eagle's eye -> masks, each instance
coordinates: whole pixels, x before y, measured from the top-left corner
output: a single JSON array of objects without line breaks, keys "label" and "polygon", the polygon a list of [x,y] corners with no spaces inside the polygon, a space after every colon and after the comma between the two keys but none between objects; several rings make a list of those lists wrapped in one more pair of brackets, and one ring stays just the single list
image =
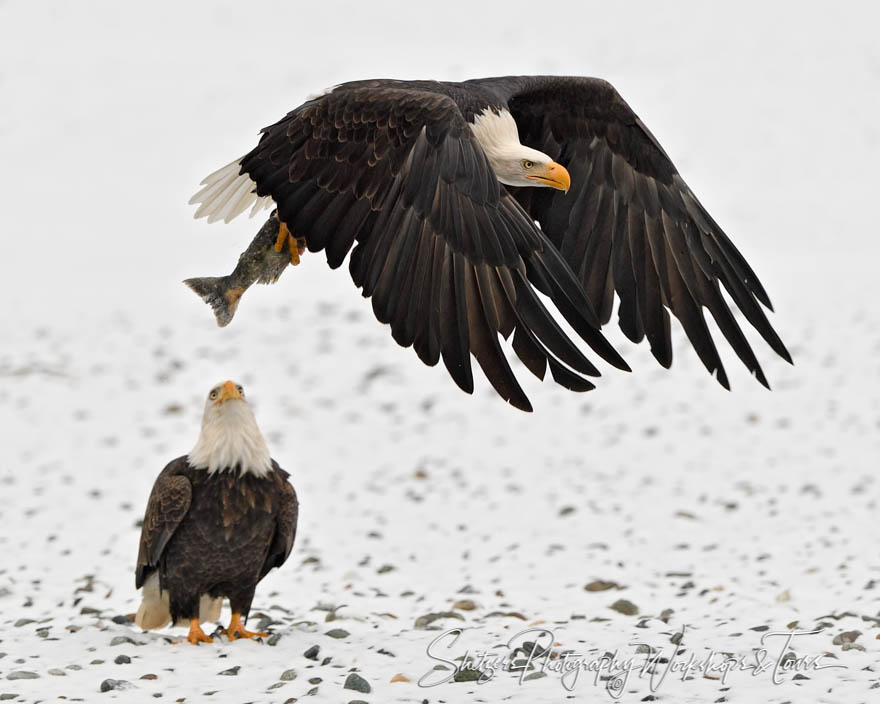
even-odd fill
[{"label": "eagle's eye", "polygon": [[529,169],[533,168],[534,164],[534,162],[530,160],[523,160],[522,159],[521,164],[524,169]]},{"label": "eagle's eye", "polygon": [[219,393],[218,389],[214,389],[210,392],[209,396],[210,400],[216,400],[219,394]]},{"label": "eagle's eye", "polygon": [[240,385],[238,385],[236,386],[237,390],[241,396],[245,396],[244,395],[243,387]]}]

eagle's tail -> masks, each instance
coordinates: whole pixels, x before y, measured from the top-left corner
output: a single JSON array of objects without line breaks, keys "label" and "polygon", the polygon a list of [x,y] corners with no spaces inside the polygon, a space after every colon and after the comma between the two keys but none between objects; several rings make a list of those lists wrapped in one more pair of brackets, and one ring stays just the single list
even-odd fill
[{"label": "eagle's tail", "polygon": [[214,312],[218,326],[224,327],[230,323],[235,313],[244,289],[231,286],[230,276],[223,277],[206,277],[185,279],[184,283],[189,287],[211,306]]},{"label": "eagle's tail", "polygon": [[[160,590],[158,573],[153,571],[144,584],[142,594],[142,601],[135,617],[135,624],[145,630],[162,629],[171,623],[170,605],[169,596],[167,590]],[[219,621],[222,604],[222,598],[213,598],[206,594],[201,596],[199,607],[199,623]],[[178,621],[177,625],[188,626],[188,621],[184,619]]]}]

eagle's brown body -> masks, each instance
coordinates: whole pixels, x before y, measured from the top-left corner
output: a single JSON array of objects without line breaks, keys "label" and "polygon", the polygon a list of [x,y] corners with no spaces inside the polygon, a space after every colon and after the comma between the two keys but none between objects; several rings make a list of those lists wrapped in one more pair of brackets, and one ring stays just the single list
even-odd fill
[{"label": "eagle's brown body", "polygon": [[264,476],[232,469],[214,472],[193,468],[184,456],[170,462],[155,481],[144,518],[136,572],[136,587],[141,588],[154,572],[158,572],[159,588],[167,593],[172,623],[198,618],[200,600],[206,595],[212,598],[228,598],[233,612],[248,616],[257,583],[273,568],[283,564],[290,552],[295,538],[298,504],[294,489],[287,480],[288,474],[273,461],[271,471]]}]

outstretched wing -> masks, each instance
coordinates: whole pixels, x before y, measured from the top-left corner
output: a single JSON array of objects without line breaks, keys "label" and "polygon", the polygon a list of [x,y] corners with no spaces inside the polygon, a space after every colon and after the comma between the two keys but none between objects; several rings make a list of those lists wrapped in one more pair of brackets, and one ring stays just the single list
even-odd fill
[{"label": "outstretched wing", "polygon": [[353,279],[371,301],[376,318],[391,325],[393,338],[402,346],[413,346],[424,363],[434,366],[441,357],[455,382],[469,394],[474,388],[469,354],[475,357],[498,394],[518,408],[531,411],[531,405],[510,368],[497,337],[513,338],[513,349],[528,368],[542,379],[548,364],[557,383],[580,392],[594,386],[578,374],[595,375],[599,373],[558,326],[532,287],[547,295],[569,323],[601,357],[621,368],[628,368],[599,332],[599,325],[581,287],[557,251],[495,177],[487,159],[454,101],[445,95],[386,82],[368,82],[338,89],[303,105],[266,130],[258,146],[241,160],[241,168],[257,185],[257,194],[275,199],[280,217],[295,235],[304,236],[310,251],[325,250],[330,267],[338,267],[356,241],[349,268]]},{"label": "outstretched wing", "polygon": [[186,477],[175,473],[181,460],[175,460],[166,467],[156,480],[150,495],[142,527],[136,570],[136,588],[140,588],[148,575],[158,565],[167,544],[189,509],[191,500],[191,484]]},{"label": "outstretched wing", "polygon": [[678,318],[703,363],[726,389],[730,386],[701,309],[708,308],[727,340],[752,374],[767,387],[767,381],[754,354],[721,293],[720,283],[748,320],[779,355],[791,363],[790,355],[767,319],[760,304],[772,310],[770,300],[748,263],[696,198],[658,142],[609,83],[593,78],[524,77],[479,80],[504,92],[523,143],[544,152],[570,170],[572,188],[567,195],[550,189],[516,188],[515,197],[537,221],[579,277],[602,323],[609,322],[615,290],[620,298],[619,323],[626,336],[636,342],[647,336],[655,358],[666,368],[673,362],[668,309]]},{"label": "outstretched wing", "polygon": [[296,494],[292,486],[287,479],[289,475],[275,464],[276,480],[280,495],[280,502],[273,539],[260,572],[260,580],[272,569],[281,566],[287,559],[292,549],[295,540],[298,517],[298,502]]}]

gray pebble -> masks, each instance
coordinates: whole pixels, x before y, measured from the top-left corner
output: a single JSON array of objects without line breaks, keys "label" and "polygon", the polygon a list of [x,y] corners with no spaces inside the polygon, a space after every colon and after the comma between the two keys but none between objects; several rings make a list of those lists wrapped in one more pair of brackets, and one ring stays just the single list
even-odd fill
[{"label": "gray pebble", "polygon": [[317,661],[318,655],[320,650],[320,646],[314,645],[306,650],[303,655],[308,659]]},{"label": "gray pebble", "polygon": [[120,654],[114,660],[114,664],[127,664],[131,663],[131,659],[128,655]]},{"label": "gray pebble", "polygon": [[365,679],[356,673],[350,673],[347,677],[344,684],[344,689],[349,689],[364,693],[371,693],[371,686]]},{"label": "gray pebble", "polygon": [[456,671],[453,677],[453,682],[471,682],[479,680],[482,677],[483,673],[476,669],[472,669],[462,669]]},{"label": "gray pebble", "polygon": [[850,642],[842,644],[842,650],[846,651],[850,650],[865,651],[865,647],[861,644],[857,643],[848,643]]},{"label": "gray pebble", "polygon": [[528,674],[524,677],[522,681],[536,680],[547,676],[546,672],[539,671]]},{"label": "gray pebble", "polygon": [[19,695],[15,693],[0,693],[0,701],[11,700],[17,698]]},{"label": "gray pebble", "polygon": [[57,668],[53,668],[48,670],[48,674],[54,676],[66,676],[67,674],[64,670]]},{"label": "gray pebble", "polygon": [[343,639],[349,637],[350,633],[344,629],[334,628],[324,634],[332,638],[339,639]]},{"label": "gray pebble", "polygon": [[297,672],[293,669],[288,669],[282,673],[279,679],[283,681],[290,681],[295,680],[297,676]]},{"label": "gray pebble", "polygon": [[638,607],[630,601],[625,599],[619,599],[612,604],[610,608],[624,615],[630,616],[634,616],[638,614]]},{"label": "gray pebble", "polygon": [[110,641],[110,646],[115,646],[124,644],[141,645],[141,643],[137,642],[131,638],[127,636],[116,636]]},{"label": "gray pebble", "polygon": [[35,619],[24,618],[20,618],[14,623],[14,627],[21,627],[35,622]]},{"label": "gray pebble", "polygon": [[439,630],[437,626],[432,628],[430,626],[434,621],[445,618],[454,618],[460,620],[464,620],[464,617],[459,613],[452,611],[446,612],[434,612],[418,617],[415,621],[414,627],[417,629],[432,630]]},{"label": "gray pebble", "polygon": [[103,693],[114,690],[122,690],[131,688],[132,686],[130,682],[124,680],[106,679],[100,684],[100,691]]},{"label": "gray pebble", "polygon": [[842,632],[835,636],[831,642],[835,645],[841,645],[855,642],[861,634],[861,632],[857,630],[852,630],[854,631]]},{"label": "gray pebble", "polygon": [[29,671],[13,671],[6,675],[7,680],[37,679],[39,676],[37,673]]},{"label": "gray pebble", "polygon": [[321,677],[313,677],[308,680],[309,683],[313,685],[317,685],[321,683],[323,681]]},{"label": "gray pebble", "polygon": [[217,675],[236,676],[240,672],[241,666],[236,666],[220,672]]},{"label": "gray pebble", "polygon": [[269,636],[267,643],[270,646],[276,646],[282,637],[282,634],[276,633]]}]

